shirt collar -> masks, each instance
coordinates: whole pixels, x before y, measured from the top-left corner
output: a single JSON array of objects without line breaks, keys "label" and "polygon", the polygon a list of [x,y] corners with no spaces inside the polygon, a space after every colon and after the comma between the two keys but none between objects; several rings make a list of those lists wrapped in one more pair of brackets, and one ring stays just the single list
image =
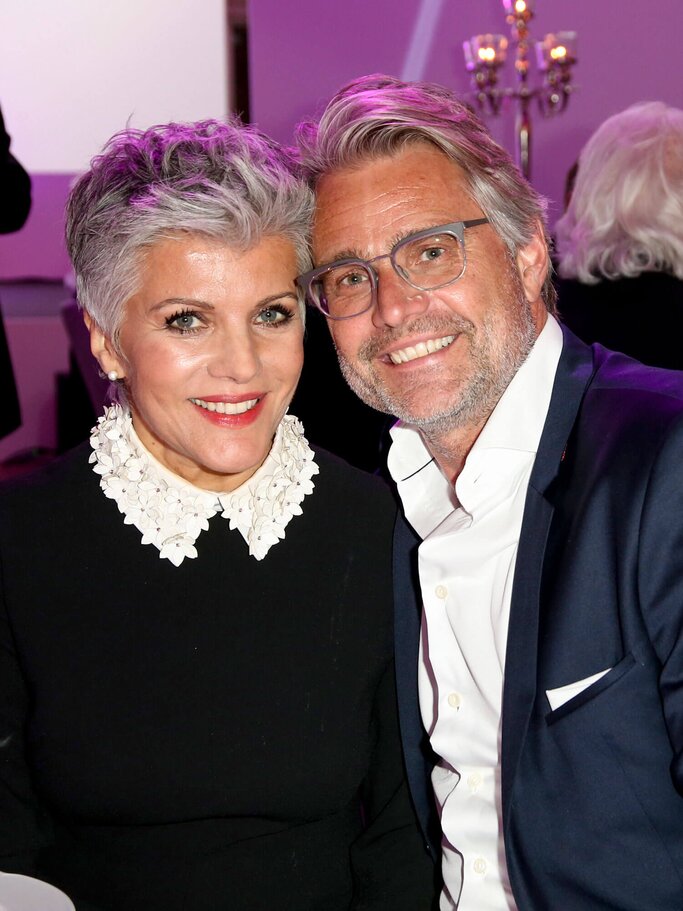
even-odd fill
[{"label": "shirt collar", "polygon": [[[486,453],[492,450],[536,454],[547,415],[555,375],[562,349],[563,339],[561,328],[553,316],[549,316],[527,357],[504,392],[469,453],[462,473],[463,483],[458,489],[458,495],[433,459],[417,427],[398,421],[390,431],[392,442],[388,457],[388,469],[397,486],[408,520],[423,538],[440,524],[461,502],[466,508],[474,504],[469,502],[470,480],[485,470],[489,459]],[[510,458],[510,467],[513,471],[518,459]]]},{"label": "shirt collar", "polygon": [[538,448],[550,401],[554,379],[562,349],[563,339],[561,328],[553,316],[548,316],[545,325],[535,342],[528,356],[505,390],[472,448],[470,455],[486,449],[501,448],[535,453]]},{"label": "shirt collar", "polygon": [[142,443],[133,427],[130,412],[116,404],[107,408],[91,433],[91,463],[105,495],[116,502],[126,524],[133,525],[142,533],[142,543],[156,546],[160,556],[179,566],[185,558],[197,558],[196,542],[201,532],[208,529],[210,517],[219,514],[230,522],[230,529],[236,529],[248,544],[250,555],[259,560],[264,558],[270,548],[285,537],[285,528],[293,517],[301,514],[301,501],[315,488],[312,479],[319,471],[298,419],[286,414],[277,429],[270,453],[260,468],[241,486],[227,493],[216,493],[195,487],[163,466]]}]

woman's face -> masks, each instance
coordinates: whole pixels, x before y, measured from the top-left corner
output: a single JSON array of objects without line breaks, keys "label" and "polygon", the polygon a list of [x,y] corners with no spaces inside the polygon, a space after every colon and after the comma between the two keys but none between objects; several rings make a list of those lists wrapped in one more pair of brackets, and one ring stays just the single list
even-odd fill
[{"label": "woman's face", "polygon": [[239,252],[224,243],[197,235],[183,235],[154,243],[142,261],[140,289],[126,304],[118,352],[94,325],[91,329],[93,351],[105,372],[115,370],[124,381],[136,431],[144,444],[164,466],[197,486],[217,491],[234,489],[249,478],[263,462],[271,447],[274,433],[292,398],[302,367],[303,326],[294,286],[297,267],[294,246],[281,237],[265,238],[248,252]]}]

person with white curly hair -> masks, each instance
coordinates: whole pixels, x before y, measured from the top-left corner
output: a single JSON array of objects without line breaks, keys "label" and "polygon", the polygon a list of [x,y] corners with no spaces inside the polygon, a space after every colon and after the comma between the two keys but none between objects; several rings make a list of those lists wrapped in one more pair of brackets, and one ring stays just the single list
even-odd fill
[{"label": "person with white curly hair", "polygon": [[587,142],[580,155],[574,188],[565,214],[557,223],[559,309],[564,322],[587,343],[599,342],[650,365],[679,369],[683,368],[680,340],[683,330],[683,111],[660,102],[637,103],[607,119]]}]

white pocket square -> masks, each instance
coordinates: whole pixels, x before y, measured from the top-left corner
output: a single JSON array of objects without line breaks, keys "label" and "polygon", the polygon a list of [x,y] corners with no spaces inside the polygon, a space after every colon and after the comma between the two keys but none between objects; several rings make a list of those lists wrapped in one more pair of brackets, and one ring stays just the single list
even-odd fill
[{"label": "white pocket square", "polygon": [[556,710],[570,700],[607,674],[613,668],[608,668],[595,674],[564,686],[546,691],[546,695],[552,711]]}]

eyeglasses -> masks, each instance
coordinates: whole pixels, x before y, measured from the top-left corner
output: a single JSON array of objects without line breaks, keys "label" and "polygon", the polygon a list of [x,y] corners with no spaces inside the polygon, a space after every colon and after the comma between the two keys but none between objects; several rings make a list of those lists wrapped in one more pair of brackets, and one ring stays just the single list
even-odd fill
[{"label": "eyeglasses", "polygon": [[379,255],[370,260],[346,258],[316,268],[298,277],[295,281],[310,303],[319,309],[330,319],[340,320],[355,317],[369,310],[376,302],[379,275],[372,264],[388,257],[396,274],[413,288],[424,291],[435,290],[456,282],[465,273],[466,255],[464,240],[465,229],[489,223],[487,218],[470,220],[455,222],[423,230],[410,235],[398,242],[389,253]]}]

